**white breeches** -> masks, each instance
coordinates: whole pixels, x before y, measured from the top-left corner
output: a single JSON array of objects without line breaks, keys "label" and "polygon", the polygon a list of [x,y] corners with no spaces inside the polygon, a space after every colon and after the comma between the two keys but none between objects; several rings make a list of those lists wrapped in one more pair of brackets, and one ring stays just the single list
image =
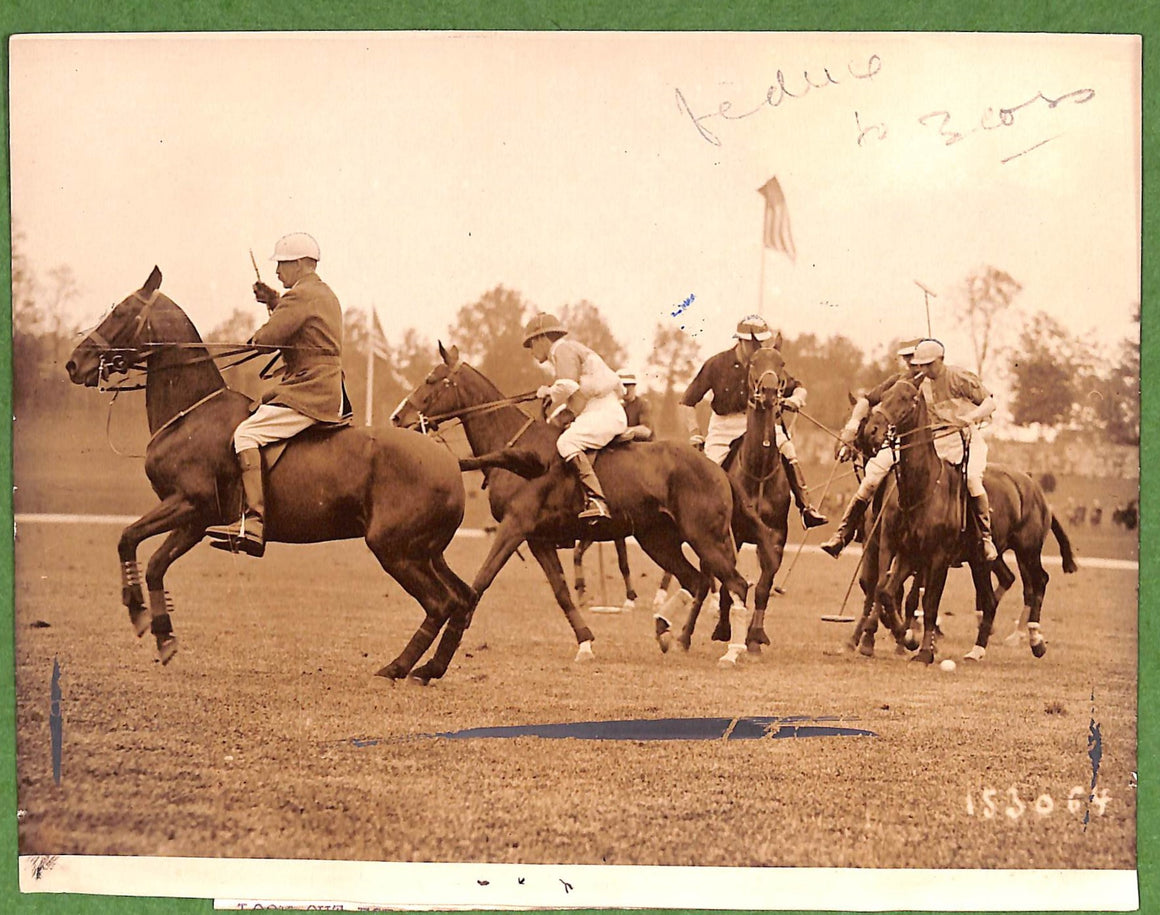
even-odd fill
[{"label": "white breeches", "polygon": [[584,451],[602,448],[627,429],[627,420],[618,395],[614,393],[590,399],[582,411],[557,439],[557,452],[567,461]]},{"label": "white breeches", "polygon": [[234,433],[233,439],[235,451],[239,453],[246,450],[254,449],[273,442],[287,439],[314,425],[316,421],[288,407],[269,404],[263,404],[252,414],[238,425]]}]

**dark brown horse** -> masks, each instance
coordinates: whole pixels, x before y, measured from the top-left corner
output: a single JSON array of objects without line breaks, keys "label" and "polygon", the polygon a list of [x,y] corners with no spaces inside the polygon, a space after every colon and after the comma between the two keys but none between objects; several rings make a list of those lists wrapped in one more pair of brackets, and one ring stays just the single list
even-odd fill
[{"label": "dark brown horse", "polygon": [[[234,520],[241,501],[240,478],[232,446],[232,431],[251,409],[250,398],[229,388],[187,315],[159,290],[162,275],[156,267],[142,288],[115,306],[110,315],[75,349],[66,366],[72,382],[88,386],[102,384],[112,375],[140,365],[145,372],[146,408],[151,438],[145,454],[145,472],[162,503],[123,530],[118,546],[122,572],[122,596],[138,636],[152,630],[162,662],[168,662],[178,649],[170,615],[172,603],[163,581],[168,567],[202,539],[208,525]],[[357,428],[320,432],[309,430],[294,439],[269,471],[267,487],[267,539],[295,544],[362,537],[383,567],[422,605],[427,618],[401,655],[379,674],[405,677],[449,617],[465,618],[473,605],[474,593],[448,567],[442,555],[464,516],[465,493],[457,462],[444,448],[424,438],[393,430],[374,434]],[[145,578],[150,604],[146,607],[136,553],[142,540],[166,532],[170,534],[148,561]]]},{"label": "dark brown horse", "polygon": [[[729,482],[719,467],[687,445],[668,442],[635,442],[603,449],[594,460],[613,518],[594,527],[577,519],[583,500],[578,483],[556,453],[555,443],[561,429],[526,414],[474,368],[460,361],[456,347],[439,347],[442,361],[397,409],[392,421],[401,426],[427,428],[442,420],[460,419],[476,460],[461,461],[461,467],[484,470],[492,513],[499,523],[490,551],[473,581],[472,588],[481,596],[518,547],[525,542],[543,569],[585,655],[591,651],[592,633],[572,601],[556,548],[582,540],[611,540],[632,535],[653,561],[676,576],[683,589],[670,600],[670,611],[703,601],[712,575],[744,603],[748,585],[735,568],[736,554],[729,527],[733,504]],[[415,673],[420,679],[442,676],[464,633],[454,619],[447,628],[433,659]],[[700,559],[705,573],[694,567],[681,552],[686,542]]]},{"label": "dark brown horse", "polygon": [[[900,613],[903,582],[912,575],[923,588],[923,637],[917,660],[932,663],[938,610],[950,564],[965,561],[971,568],[980,619],[975,646],[964,656],[969,660],[982,660],[992,631],[997,598],[990,579],[994,571],[1004,592],[1015,578],[1001,558],[1007,549],[1014,550],[1023,580],[1032,653],[1041,658],[1047,649],[1040,628],[1041,609],[1049,575],[1042,567],[1041,554],[1049,529],[1059,541],[1065,573],[1076,570],[1069,539],[1047,503],[1041,488],[1028,475],[997,465],[989,465],[983,477],[992,510],[992,534],[1001,557],[993,563],[983,562],[974,530],[966,523],[965,482],[960,471],[937,456],[934,435],[947,433],[930,425],[925,400],[911,380],[899,380],[868,415],[864,438],[872,451],[892,442],[896,450],[896,490],[884,493],[876,556],[879,578],[875,594],[886,624],[901,644],[907,640],[905,615]],[[868,628],[872,639],[873,621]]]},{"label": "dark brown horse", "polygon": [[[784,359],[776,348],[764,347],[755,352],[750,360],[747,377],[748,398],[746,430],[736,450],[727,462],[727,471],[733,490],[735,506],[732,529],[736,545],[755,544],[761,574],[755,588],[755,606],[747,648],[752,653],[758,653],[769,641],[764,631],[764,619],[775,576],[781,564],[787,537],[790,488],[776,440],[776,429],[781,420],[781,397],[784,381]],[[731,596],[725,591],[720,598],[718,623],[713,635],[714,640],[729,641]],[[691,612],[677,640],[687,650],[696,620],[696,612]]]}]

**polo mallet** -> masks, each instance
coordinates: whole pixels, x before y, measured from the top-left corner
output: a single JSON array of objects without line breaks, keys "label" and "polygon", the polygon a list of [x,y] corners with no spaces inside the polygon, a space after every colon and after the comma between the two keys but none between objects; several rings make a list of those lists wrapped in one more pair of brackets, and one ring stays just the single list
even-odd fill
[{"label": "polo mallet", "polygon": [[252,248],[249,251],[251,262],[255,271],[256,277],[258,282],[262,282],[260,271],[253,253]]},{"label": "polo mallet", "polygon": [[920,281],[914,280],[915,284],[924,292],[924,299],[928,329],[928,338],[933,336],[929,306],[929,298],[933,297],[937,298],[937,294],[928,288]]},{"label": "polo mallet", "polygon": [[[836,617],[831,621],[850,621],[844,617],[846,604],[860,573],[861,567],[866,555],[867,545],[872,541],[873,535],[885,515],[884,511],[880,509],[878,515],[867,534],[864,540],[863,548],[851,579]],[[865,615],[860,615],[857,622],[854,632],[851,637],[852,644],[856,645],[860,639],[865,626]]]},{"label": "polo mallet", "polygon": [[[774,585],[774,592],[779,595],[784,595],[786,591],[786,585],[810,535],[812,529],[806,529],[796,551],[793,559],[782,580],[781,585]],[[819,504],[824,505],[826,497],[835,475],[839,462],[834,460],[829,477],[822,491]]]}]

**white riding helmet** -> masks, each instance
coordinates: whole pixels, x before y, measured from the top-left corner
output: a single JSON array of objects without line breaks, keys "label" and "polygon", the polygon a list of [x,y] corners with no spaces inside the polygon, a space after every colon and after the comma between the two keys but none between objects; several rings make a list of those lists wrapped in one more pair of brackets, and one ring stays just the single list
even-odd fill
[{"label": "white riding helmet", "polygon": [[913,356],[915,353],[917,346],[922,340],[919,338],[904,342],[898,349],[896,355],[903,358]]},{"label": "white riding helmet", "polygon": [[930,364],[945,356],[945,348],[939,341],[932,339],[926,339],[919,342],[915,349],[914,355],[911,360],[911,365],[920,366]]},{"label": "white riding helmet", "polygon": [[621,370],[618,374],[619,379],[624,386],[635,385],[637,384],[637,378],[633,372],[626,370]]},{"label": "white riding helmet", "polygon": [[733,336],[738,339],[752,340],[756,342],[764,342],[772,337],[772,333],[765,319],[758,315],[749,315],[740,320]]},{"label": "white riding helmet", "polygon": [[317,241],[310,235],[306,233],[292,233],[282,237],[276,242],[273,255],[270,260],[278,262],[296,261],[303,258],[309,258],[315,261],[320,261],[320,250]]}]

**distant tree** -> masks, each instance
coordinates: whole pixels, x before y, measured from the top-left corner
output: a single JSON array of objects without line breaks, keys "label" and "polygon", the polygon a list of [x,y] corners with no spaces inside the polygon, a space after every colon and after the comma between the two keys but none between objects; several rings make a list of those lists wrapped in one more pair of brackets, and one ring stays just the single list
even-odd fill
[{"label": "distant tree", "polygon": [[502,393],[509,396],[535,389],[545,381],[545,373],[522,345],[524,325],[537,310],[523,299],[519,293],[499,285],[483,294],[477,301],[462,306],[449,332],[450,339],[442,342],[457,345],[462,359],[470,363],[494,383]]},{"label": "distant tree", "polygon": [[393,349],[396,371],[410,391],[420,384],[429,373],[438,358],[436,345],[412,328],[407,328],[404,333],[401,341]]},{"label": "distant tree", "polygon": [[964,282],[964,306],[958,315],[958,320],[969,332],[973,348],[976,372],[982,377],[989,358],[1002,343],[1004,320],[1022,286],[1006,272],[991,266],[987,266],[967,276]]},{"label": "distant tree", "polygon": [[1123,340],[1116,354],[1106,363],[1092,380],[1088,399],[1093,412],[1107,439],[1113,443],[1138,446],[1140,442],[1140,361],[1139,344],[1134,340]]},{"label": "distant tree", "polygon": [[661,389],[652,405],[657,435],[661,437],[683,436],[685,430],[680,428],[677,412],[678,400],[698,369],[699,345],[696,340],[679,328],[659,322],[656,327],[652,349],[646,363],[646,371],[650,376],[661,380]]},{"label": "distant tree", "polygon": [[234,343],[242,343],[248,339],[258,327],[258,321],[255,309],[236,307],[230,315],[223,321],[209,330],[204,339],[211,342]]},{"label": "distant tree", "polygon": [[1070,421],[1078,400],[1077,381],[1085,372],[1084,358],[1077,343],[1057,320],[1044,312],[1038,312],[1025,326],[1019,337],[1019,344],[1008,363],[1008,373],[1011,380],[1012,394],[1010,405],[1013,420],[1020,425],[1038,423],[1049,426],[1056,426]]},{"label": "distant tree", "polygon": [[796,338],[782,340],[781,351],[786,361],[786,370],[805,387],[808,392],[806,410],[812,418],[831,429],[839,427],[850,413],[849,392],[860,387],[859,382],[863,375],[863,352],[852,340],[838,334],[820,342],[814,334],[803,334]]},{"label": "distant tree", "polygon": [[596,352],[615,370],[622,369],[627,358],[627,352],[621,343],[616,339],[600,311],[595,305],[585,299],[576,303],[563,306],[559,315],[562,323],[574,338]]}]

